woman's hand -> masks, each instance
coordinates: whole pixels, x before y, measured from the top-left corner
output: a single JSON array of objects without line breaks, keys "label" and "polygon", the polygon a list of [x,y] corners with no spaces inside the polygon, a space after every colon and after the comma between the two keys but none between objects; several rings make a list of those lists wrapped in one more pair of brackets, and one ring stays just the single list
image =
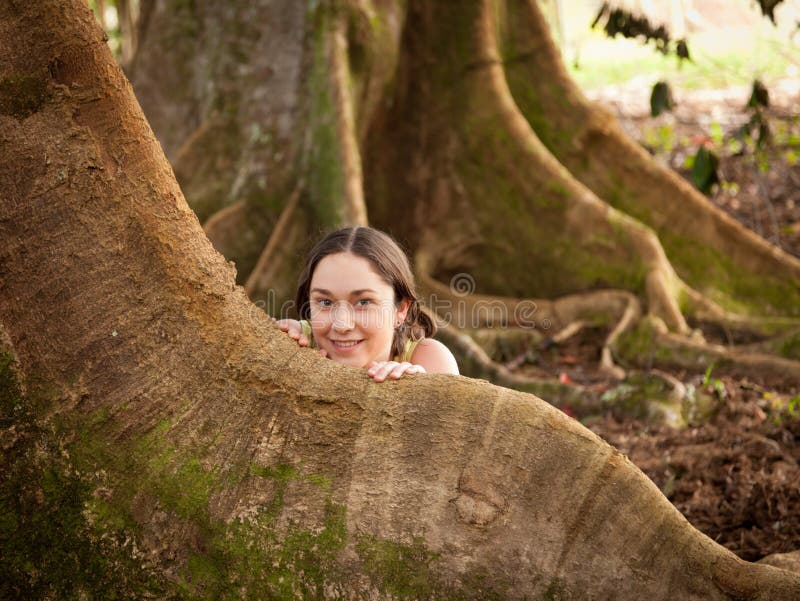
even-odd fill
[{"label": "woman's hand", "polygon": [[382,361],[378,362],[372,362],[367,372],[368,375],[373,378],[375,382],[383,382],[387,377],[393,379],[398,379],[405,374],[410,374],[425,373],[425,368],[420,365],[413,364],[408,362],[404,362],[400,363],[395,361]]},{"label": "woman's hand", "polygon": [[[288,334],[288,336],[296,340],[300,346],[306,347],[310,346],[310,341],[306,335],[302,333],[302,328],[299,321],[291,319],[284,319],[278,320],[271,318],[277,327]],[[327,351],[320,349],[320,353],[323,357],[327,357]]]},{"label": "woman's hand", "polygon": [[307,337],[303,334],[300,322],[293,319],[282,319],[278,320],[274,320],[275,325],[281,330],[287,333],[288,336],[296,340],[300,346],[309,346],[310,342]]}]

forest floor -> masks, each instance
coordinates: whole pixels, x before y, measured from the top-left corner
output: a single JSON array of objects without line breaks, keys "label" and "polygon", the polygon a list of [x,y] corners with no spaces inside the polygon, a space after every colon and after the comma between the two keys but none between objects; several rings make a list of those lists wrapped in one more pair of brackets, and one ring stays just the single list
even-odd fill
[{"label": "forest floor", "polygon": [[[680,429],[611,414],[583,419],[586,425],[625,454],[645,472],[694,526],[744,559],[754,561],[772,553],[790,552],[800,548],[800,385],[741,376],[715,376],[711,365],[705,373],[670,373],[692,390],[704,390],[716,403],[711,418]],[[717,155],[719,183],[712,185],[709,200],[788,252],[800,257],[800,90],[797,82],[787,82],[770,89],[771,105],[760,112],[771,133],[759,146],[757,127],[748,127],[755,111],[745,108],[751,90],[741,89],[685,92],[672,112],[654,118],[649,115],[649,86],[635,83],[595,91],[589,95],[615,112],[627,131],[657,158],[692,181],[692,160],[701,146]],[[532,365],[521,368],[567,381],[585,382],[598,390],[619,391],[624,384],[603,380],[596,370],[604,332],[588,329],[562,343],[538,349]]]}]

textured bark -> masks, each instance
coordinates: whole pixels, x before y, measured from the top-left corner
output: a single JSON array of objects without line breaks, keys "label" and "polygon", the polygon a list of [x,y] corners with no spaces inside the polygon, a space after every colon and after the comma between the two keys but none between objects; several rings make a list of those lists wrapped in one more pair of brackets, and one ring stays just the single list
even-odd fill
[{"label": "textured bark", "polygon": [[746,228],[722,211],[675,173],[659,165],[638,145],[624,134],[620,126],[602,109],[588,102],[567,75],[556,47],[546,42],[549,28],[530,0],[513,0],[507,3],[509,13],[503,24],[503,61],[514,99],[541,139],[571,174],[616,208],[645,223],[657,233],[678,273],[688,284],[723,303],[749,305],[754,313],[797,316],[800,287],[800,260],[787,254]]},{"label": "textured bark", "polygon": [[[363,372],[325,360],[285,338],[235,283],[233,267],[212,247],[185,200],[123,74],[115,64],[83,0],[0,4],[0,153],[10,159],[0,164],[0,317],[3,353],[13,352],[25,391],[40,419],[58,428],[75,469],[96,487],[84,508],[96,529],[118,528],[138,541],[136,559],[189,597],[467,598],[658,599],[796,599],[800,593],[800,577],[773,567],[744,562],[691,527],[649,480],[623,456],[575,421],[533,396],[463,377],[429,375],[376,385]],[[35,92],[26,103],[11,102],[21,80]]]}]

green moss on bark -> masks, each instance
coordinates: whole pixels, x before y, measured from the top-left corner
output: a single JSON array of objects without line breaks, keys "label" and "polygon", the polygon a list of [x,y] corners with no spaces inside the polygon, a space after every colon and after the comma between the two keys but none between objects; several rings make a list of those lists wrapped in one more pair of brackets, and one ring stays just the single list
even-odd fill
[{"label": "green moss on bark", "polygon": [[343,171],[343,166],[339,151],[336,110],[329,79],[328,48],[331,25],[335,10],[325,5],[321,5],[316,8],[313,18],[312,63],[309,74],[309,106],[307,112],[309,117],[310,145],[306,151],[304,171],[308,180],[308,195],[306,206],[317,222],[324,227],[334,227],[343,223],[345,200],[344,196],[346,176]]},{"label": "green moss on bark", "polygon": [[22,394],[11,365],[13,360],[9,354],[0,354],[0,427],[3,438],[0,479],[0,599],[98,599],[181,598],[172,586],[137,555],[135,543],[119,522],[92,511],[102,505],[102,491],[95,487],[95,475],[75,469],[65,438],[52,424],[39,415],[34,404]]},{"label": "green moss on bark", "polygon": [[781,277],[744,271],[728,256],[708,247],[664,231],[660,237],[668,256],[679,276],[727,310],[747,315],[789,316],[796,317],[800,316],[800,282],[790,277]]},{"label": "green moss on bark", "polygon": [[438,554],[430,552],[426,547],[423,539],[415,539],[411,545],[403,545],[393,541],[381,540],[371,536],[364,536],[356,543],[356,550],[364,563],[365,570],[375,584],[398,599],[424,599],[433,597],[436,581],[431,567],[438,558]]}]

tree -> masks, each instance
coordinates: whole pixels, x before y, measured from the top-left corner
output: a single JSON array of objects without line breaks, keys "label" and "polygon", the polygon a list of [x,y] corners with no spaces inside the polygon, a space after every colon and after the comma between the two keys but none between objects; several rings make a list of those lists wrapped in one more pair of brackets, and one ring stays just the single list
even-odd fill
[{"label": "tree", "polygon": [[[442,597],[792,599],[800,593],[800,577],[772,567],[744,562],[692,528],[640,471],[584,427],[531,395],[460,377],[430,376],[374,386],[363,374],[296,347],[274,328],[234,282],[234,268],[214,251],[187,204],[127,82],[83,1],[11,2],[0,4],[0,150],[6,159],[0,167],[0,323],[3,329],[0,388],[3,411],[2,560],[4,594],[72,597],[108,593],[97,581],[118,587],[116,597],[143,597],[147,591],[193,597]],[[38,540],[60,554],[51,563],[13,552],[32,549]],[[99,567],[111,566],[121,578],[112,582]],[[39,507],[51,511],[47,520],[31,520]],[[52,499],[68,502],[68,520]]]},{"label": "tree", "polygon": [[[627,138],[611,115],[586,100],[567,75],[535,1],[515,1],[446,6],[425,2],[322,2],[312,11],[293,3],[190,4],[152,3],[131,74],[137,94],[175,168],[178,179],[216,248],[234,261],[249,295],[277,309],[292,292],[298,253],[322,229],[346,222],[368,222],[393,233],[411,248],[426,291],[449,310],[441,319],[477,328],[501,324],[555,330],[607,324],[603,367],[622,378],[612,356],[632,367],[661,362],[695,369],[714,363],[716,371],[767,372],[796,381],[800,262],[743,228],[672,172],[655,164],[643,149]],[[452,328],[443,333],[480,375],[544,395],[557,396],[558,391],[510,375]],[[733,345],[725,347],[703,341],[698,331],[722,332]],[[468,273],[470,295],[455,295],[449,285]]]}]

